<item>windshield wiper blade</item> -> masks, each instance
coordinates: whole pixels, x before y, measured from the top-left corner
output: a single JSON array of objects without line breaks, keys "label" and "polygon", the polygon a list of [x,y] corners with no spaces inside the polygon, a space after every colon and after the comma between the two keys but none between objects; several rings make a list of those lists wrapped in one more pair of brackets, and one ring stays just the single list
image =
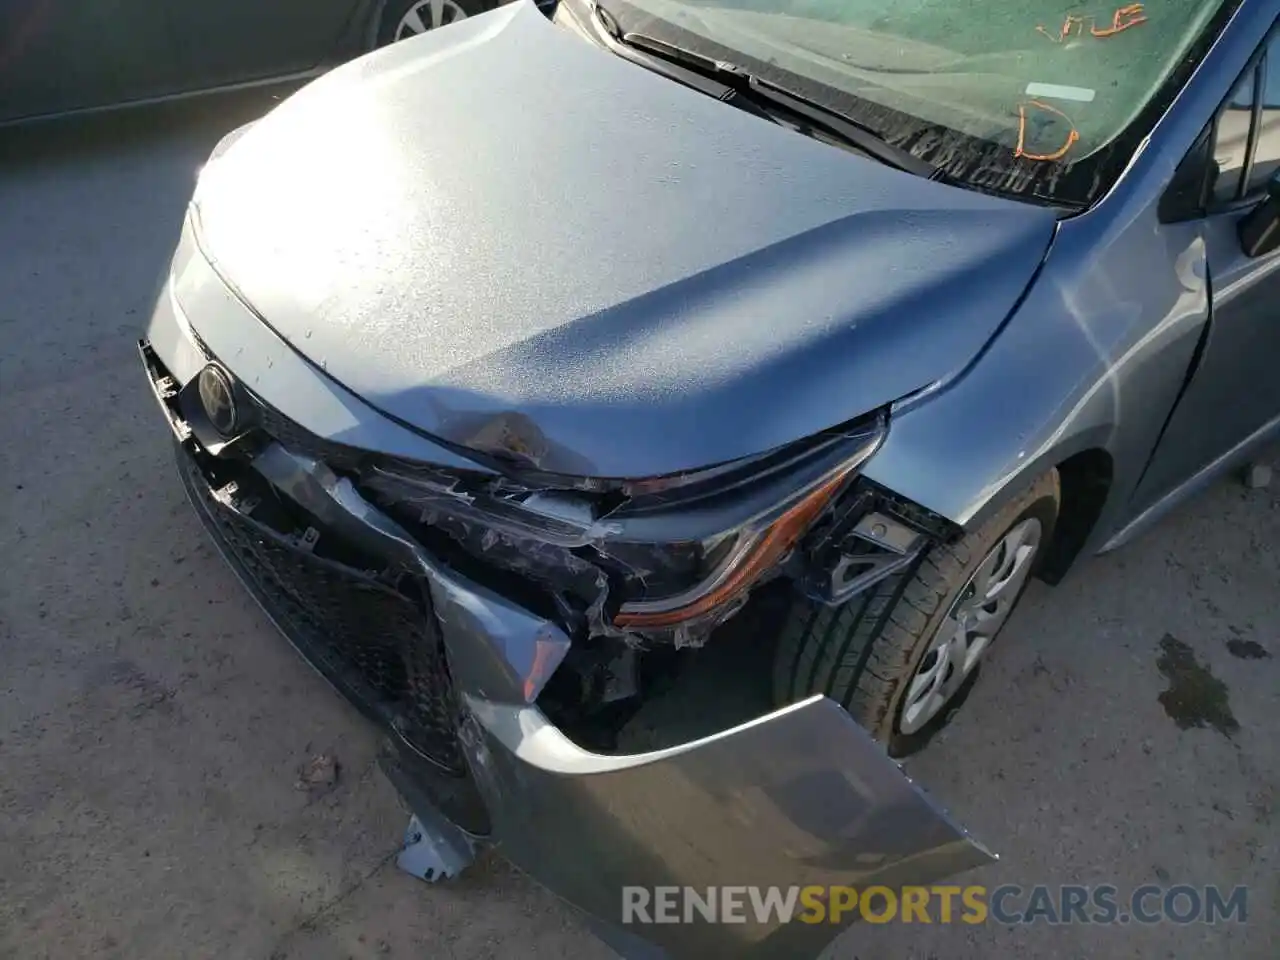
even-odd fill
[{"label": "windshield wiper blade", "polygon": [[716,71],[715,67],[698,62],[694,67],[677,52],[664,50],[660,56],[640,47],[627,44],[621,39],[623,35],[609,11],[592,0],[587,6],[597,32],[596,41],[616,54],[724,102],[773,122],[778,122],[767,110],[754,100],[742,97],[736,87],[725,82]]},{"label": "windshield wiper blade", "polygon": [[888,142],[878,132],[800,94],[763,79],[734,63],[717,59],[664,40],[641,33],[620,31],[610,15],[593,3],[595,15],[618,42],[674,63],[720,82],[745,98],[768,102],[827,134],[888,165],[927,179],[942,179],[939,168],[904,149]]},{"label": "windshield wiper blade", "polygon": [[639,32],[619,32],[616,39],[626,44],[699,71],[715,75],[717,79],[723,79],[721,75],[736,77],[748,75],[742,68],[731,62],[719,60],[673,43]]},{"label": "windshield wiper blade", "polygon": [[802,95],[755,76],[747,76],[746,81],[751,94],[779,105],[807,121],[881,161],[906,172],[928,179],[942,179],[942,170],[935,165],[888,141],[872,127],[856,122],[845,115],[815,102]]}]

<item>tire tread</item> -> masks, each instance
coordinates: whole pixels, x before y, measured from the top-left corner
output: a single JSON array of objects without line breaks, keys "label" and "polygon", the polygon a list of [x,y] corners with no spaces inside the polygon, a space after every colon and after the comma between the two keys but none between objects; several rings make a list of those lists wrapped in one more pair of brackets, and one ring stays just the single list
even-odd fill
[{"label": "tire tread", "polygon": [[821,691],[841,704],[857,721],[875,733],[883,727],[895,693],[925,631],[951,593],[958,588],[977,548],[984,548],[990,529],[1005,530],[1013,517],[1038,498],[1048,495],[1058,500],[1057,471],[1050,471],[1031,485],[1023,496],[1016,498],[980,529],[952,544],[936,544],[911,567],[874,586],[838,608],[803,599],[794,604],[780,634],[774,670],[774,693],[778,703],[791,703]]}]

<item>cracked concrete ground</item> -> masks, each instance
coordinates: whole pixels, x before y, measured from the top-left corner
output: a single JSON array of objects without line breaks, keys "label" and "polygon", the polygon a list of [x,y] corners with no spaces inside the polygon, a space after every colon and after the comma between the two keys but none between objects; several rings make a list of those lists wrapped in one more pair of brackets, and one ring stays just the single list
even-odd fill
[{"label": "cracked concrete ground", "polygon": [[[374,766],[375,736],[280,640],[214,555],[179,492],[162,426],[140,375],[133,346],[156,291],[197,168],[219,134],[264,106],[253,97],[0,135],[0,927],[0,957],[252,957],[609,957],[558,902],[496,859],[451,885],[427,886],[396,871],[393,862],[407,812]],[[1091,563],[1054,591],[1036,585],[961,716],[909,769],[1004,859],[970,878],[985,883],[1250,884],[1249,923],[1217,926],[861,926],[837,942],[830,955],[843,958],[1273,957],[1279,923],[1277,792],[1280,762],[1274,739],[1280,712],[1280,504],[1276,492],[1223,483],[1127,551]],[[1198,683],[1215,692],[1232,723],[1177,722],[1179,698]],[[317,752],[334,755],[342,766],[336,782],[299,790],[299,771]]]}]

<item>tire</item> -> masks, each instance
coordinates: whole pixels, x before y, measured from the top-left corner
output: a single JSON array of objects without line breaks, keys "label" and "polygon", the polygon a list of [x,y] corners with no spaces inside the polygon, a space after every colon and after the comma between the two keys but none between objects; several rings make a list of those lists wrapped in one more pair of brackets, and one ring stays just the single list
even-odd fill
[{"label": "tire", "polygon": [[[380,16],[377,34],[377,46],[383,46],[425,31],[447,25],[488,10],[494,5],[490,0],[387,0]],[[419,24],[423,29],[417,30]]]},{"label": "tire", "polygon": [[[896,757],[917,751],[947,722],[970,692],[987,649],[998,637],[1050,543],[1061,500],[1057,471],[1049,470],[980,527],[952,544],[934,546],[910,569],[875,586],[836,608],[802,598],[793,603],[780,635],[774,662],[774,698],[781,706],[820,692],[836,700]],[[955,682],[961,683],[929,721],[915,729],[903,722],[907,693],[927,655],[936,667],[941,637],[967,636],[971,645],[983,638],[952,628],[944,635],[939,630],[957,605],[970,608],[962,621],[980,626],[982,613],[997,605],[1002,617],[980,648],[972,647],[975,666]],[[979,568],[989,557],[997,574],[1008,555],[1024,555],[1016,537],[1030,538],[1038,523],[1039,535],[1033,551],[1015,565],[1022,582],[1008,578],[1009,598],[976,605],[968,586],[990,582]],[[941,687],[926,703],[912,700],[910,716],[913,722],[941,697]],[[937,676],[948,668],[945,657]]]}]

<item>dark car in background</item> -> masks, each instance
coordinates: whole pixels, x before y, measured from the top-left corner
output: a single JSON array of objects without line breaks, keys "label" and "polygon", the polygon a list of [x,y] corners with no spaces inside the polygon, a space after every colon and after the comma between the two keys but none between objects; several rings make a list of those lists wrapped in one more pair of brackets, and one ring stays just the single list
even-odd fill
[{"label": "dark car in background", "polygon": [[[967,695],[1032,575],[1056,583],[1079,558],[1118,547],[1280,433],[1280,124],[1276,3],[1188,0],[1064,15],[1056,0],[752,0],[563,0],[550,16],[520,2],[337,68],[218,146],[203,171],[140,355],[175,441],[180,475],[196,510],[233,568],[290,641],[389,735],[396,779],[424,824],[441,876],[457,872],[486,841],[589,914],[617,920],[622,886],[917,884],[988,861],[988,853],[934,807],[890,758],[920,747]],[[803,957],[837,928],[750,920],[649,926],[643,934],[689,956]],[[714,662],[709,691],[676,711],[700,730],[634,726],[653,707],[690,693],[683,681]],[[737,684],[771,695],[725,721],[711,703]]]},{"label": "dark car in background", "polygon": [[0,123],[156,100],[242,85],[304,79],[376,47],[446,25],[496,6],[498,0],[220,0],[204,3],[187,0],[0,0]]}]

